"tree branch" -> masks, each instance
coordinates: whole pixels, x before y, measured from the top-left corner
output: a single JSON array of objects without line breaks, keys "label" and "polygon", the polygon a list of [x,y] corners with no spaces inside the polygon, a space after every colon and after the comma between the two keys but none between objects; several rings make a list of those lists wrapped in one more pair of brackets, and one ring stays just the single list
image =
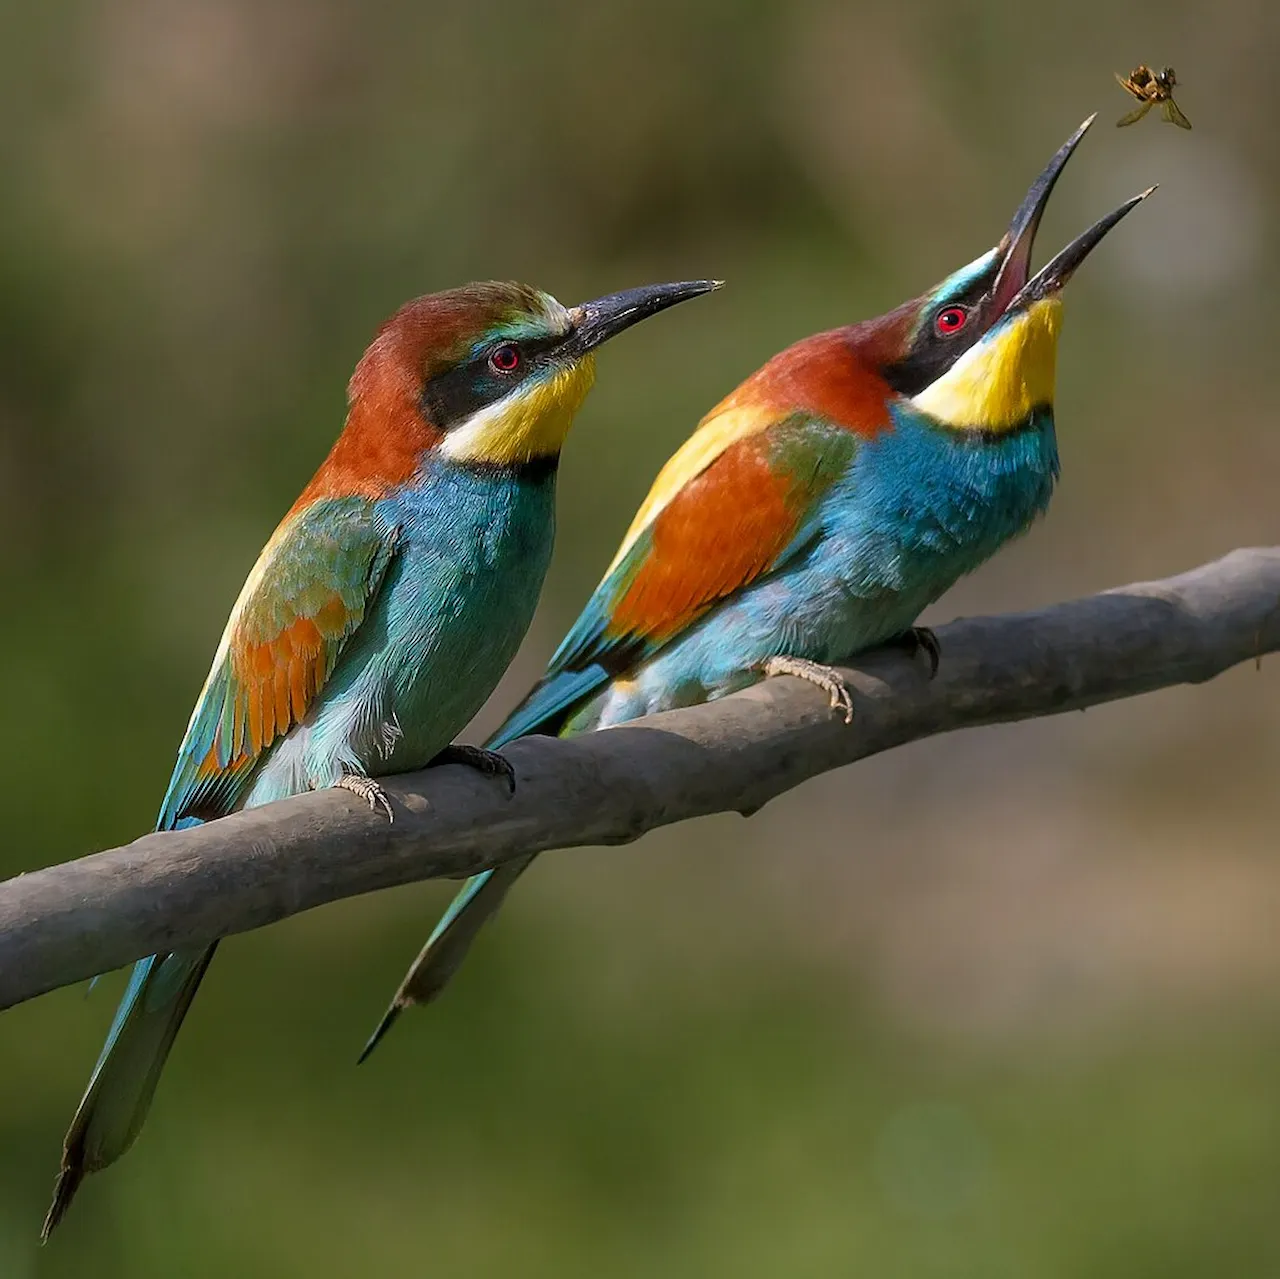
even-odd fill
[{"label": "tree branch", "polygon": [[1137,584],[1029,613],[959,620],[939,630],[943,662],[930,682],[927,660],[889,651],[863,654],[848,674],[856,706],[851,727],[829,711],[824,693],[793,678],[772,679],[719,702],[660,715],[567,741],[528,737],[506,748],[519,776],[517,793],[464,767],[447,766],[386,780],[396,810],[393,825],[344,790],[311,793],[181,832],[147,835],[128,845],[0,882],[0,1009],[157,951],[188,947],[261,926],[336,899],[429,878],[463,876],[534,850],[628,842],[659,826],[718,811],[749,813],[810,777],[910,741],[953,730],[1074,710],[1180,683],[1205,681],[1240,662],[1280,648],[1280,547],[1242,550],[1173,579]]}]

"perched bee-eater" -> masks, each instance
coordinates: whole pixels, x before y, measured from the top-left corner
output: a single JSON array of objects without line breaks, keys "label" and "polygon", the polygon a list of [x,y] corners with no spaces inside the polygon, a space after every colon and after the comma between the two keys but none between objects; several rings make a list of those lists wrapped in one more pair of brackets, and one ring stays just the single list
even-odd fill
[{"label": "perched bee-eater", "polygon": [[[717,287],[712,281],[639,287],[567,309],[546,293],[515,283],[480,283],[410,301],[384,325],[350,379],[347,424],[323,464],[267,543],[236,602],[185,734],[156,828],[174,829],[320,787],[344,786],[392,815],[376,778],[451,758],[511,776],[500,756],[450,744],[494,688],[530,624],[553,546],[556,463],[569,426],[594,380],[594,348],[639,320]],[[138,1135],[169,1050],[215,951],[210,948],[156,955],[137,963],[67,1137],[44,1236],[60,1221],[84,1176],[119,1159]]]},{"label": "perched bee-eater", "polygon": [[[1087,255],[1148,191],[1103,218],[1029,279],[1033,240],[1050,192],[1092,117],[1061,147],[1027,195],[999,244],[930,291],[877,318],[806,338],[774,357],[712,410],[659,474],[607,572],[538,684],[492,739],[494,747],[526,734],[573,734],[720,697],[771,674],[792,674],[819,684],[849,719],[850,695],[829,663],[899,638],[937,660],[936,640],[913,624],[923,609],[1045,511],[1059,470],[1052,405],[1063,286]],[[468,879],[413,965],[363,1053],[366,1057],[404,1006],[434,999],[455,971],[478,930],[533,859],[529,856]]]}]

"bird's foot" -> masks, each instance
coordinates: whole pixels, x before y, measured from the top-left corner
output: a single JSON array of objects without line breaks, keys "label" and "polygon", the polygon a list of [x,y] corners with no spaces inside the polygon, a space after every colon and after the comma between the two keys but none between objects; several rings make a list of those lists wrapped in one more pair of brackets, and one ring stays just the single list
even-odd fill
[{"label": "bird's foot", "polygon": [[389,822],[394,822],[394,816],[389,797],[378,782],[362,774],[346,773],[334,784],[339,788],[345,789],[365,800],[369,805],[370,809],[376,811],[380,808],[385,812]]},{"label": "bird's foot", "polygon": [[891,646],[904,648],[912,659],[923,650],[928,655],[930,663],[930,680],[936,676],[940,664],[941,648],[935,632],[929,627],[913,627],[888,642]]},{"label": "bird's foot", "polygon": [[499,752],[468,745],[455,743],[448,746],[430,761],[431,766],[453,763],[464,765],[475,769],[488,777],[501,777],[505,779],[509,793],[514,794],[516,787],[516,776],[514,768],[508,759]]},{"label": "bird's foot", "polygon": [[831,708],[842,712],[846,724],[852,723],[853,707],[851,692],[843,677],[834,669],[806,659],[784,656],[776,656],[768,659],[763,665],[762,669],[765,676],[789,675],[813,684],[828,693]]}]

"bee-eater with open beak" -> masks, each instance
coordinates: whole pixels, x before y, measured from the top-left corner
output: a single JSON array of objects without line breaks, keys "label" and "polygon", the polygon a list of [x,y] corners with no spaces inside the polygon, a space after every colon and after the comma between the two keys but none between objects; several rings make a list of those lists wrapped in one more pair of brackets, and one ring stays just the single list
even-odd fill
[{"label": "bee-eater with open beak", "polygon": [[[913,626],[922,610],[1045,511],[1059,470],[1052,405],[1063,286],[1091,250],[1149,191],[1128,201],[1076,239],[1032,278],[1032,244],[1050,192],[1092,117],[1061,147],[1025,197],[1001,243],[929,291],[880,317],[804,339],[770,360],[708,414],[659,474],[599,586],[552,659],[544,677],[491,740],[494,747],[528,733],[571,735],[722,696],[772,674],[793,674],[819,684],[850,718],[850,695],[829,663],[900,637],[938,659],[933,635]],[[460,964],[475,934],[534,858],[527,857],[468,879],[417,959],[366,1047],[366,1057],[405,1006],[434,999]]]},{"label": "bee-eater with open beak", "polygon": [[[452,758],[511,776],[500,756],[450,744],[497,684],[531,622],[552,549],[556,466],[567,430],[593,382],[595,348],[639,320],[717,287],[712,281],[639,287],[567,309],[546,293],[515,283],[480,283],[410,301],[384,325],[350,379],[347,423],[327,458],[270,539],[241,590],[187,729],[156,828],[174,829],[313,789],[342,785],[392,814],[376,778]],[[128,1149],[140,1130],[169,1050],[214,952],[213,948],[156,955],[137,963],[69,1132],[44,1236],[58,1225],[85,1174],[105,1168]]]}]

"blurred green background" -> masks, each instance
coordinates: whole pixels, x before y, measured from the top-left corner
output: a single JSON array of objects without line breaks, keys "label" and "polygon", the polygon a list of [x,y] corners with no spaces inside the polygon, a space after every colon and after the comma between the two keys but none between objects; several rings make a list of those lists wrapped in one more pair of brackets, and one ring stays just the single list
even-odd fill
[{"label": "blurred green background", "polygon": [[[1048,519],[930,612],[931,619],[1049,602],[1275,540],[1280,448],[1275,409],[1280,10],[1268,0],[1072,4],[682,0],[457,4],[320,0],[72,0],[0,6],[0,501],[2,874],[15,873],[130,839],[148,827],[225,615],[255,554],[341,427],[345,379],[378,322],[407,297],[478,277],[521,277],[572,301],[648,280],[720,274],[732,287],[610,345],[564,460],[559,549],[540,616],[517,664],[468,738],[477,741],[533,678],[601,571],[654,473],[702,412],[771,353],[803,334],[887,309],[991,246],[1047,156],[1088,111],[1103,115],[1059,186],[1041,235],[1040,258],[1150,181],[1163,189],[1102,247],[1071,289],[1057,397],[1064,480]],[[118,1168],[89,1182],[50,1248],[35,1247],[63,1132],[108,1022],[119,978],[91,1000],[65,989],[0,1017],[0,1276],[734,1276],[1120,1276],[1280,1275],[1280,797],[1280,664],[1066,718],[927,742],[807,785],[748,822],[726,817],[664,832],[629,850],[547,856],[437,1009],[411,1017],[359,1072],[354,1057],[449,889],[435,884],[335,905],[226,944],[175,1051],[144,1137]],[[1128,104],[1111,75],[1139,61],[1175,64],[1194,131],[1110,127]]]}]

